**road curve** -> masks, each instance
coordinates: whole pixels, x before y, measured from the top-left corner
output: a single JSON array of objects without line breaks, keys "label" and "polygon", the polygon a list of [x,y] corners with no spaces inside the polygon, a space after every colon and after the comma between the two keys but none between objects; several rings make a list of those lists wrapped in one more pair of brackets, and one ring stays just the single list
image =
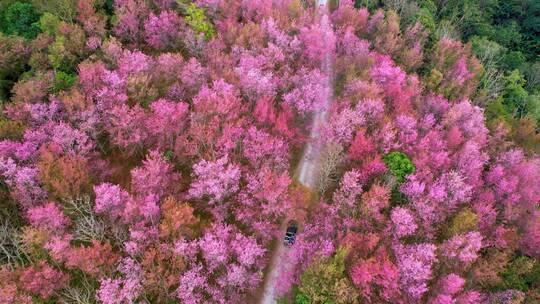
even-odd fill
[{"label": "road curve", "polygon": [[[323,126],[327,121],[332,98],[332,85],[331,81],[332,69],[332,54],[326,54],[323,62],[322,71],[327,76],[322,79],[324,89],[323,102],[321,107],[314,113],[309,140],[306,145],[304,152],[297,169],[298,177],[298,181],[305,186],[314,190],[316,183],[317,167],[323,143],[320,139]],[[276,303],[277,293],[276,286],[282,272],[286,268],[290,268],[295,267],[294,263],[287,259],[287,248],[279,238],[278,244],[272,255],[269,268],[264,286],[263,293],[259,303],[264,304],[272,304]],[[327,0],[317,0],[317,4],[324,15],[321,18],[322,26],[326,27],[330,26],[328,15]],[[287,223],[283,223],[281,231],[285,231]]]}]

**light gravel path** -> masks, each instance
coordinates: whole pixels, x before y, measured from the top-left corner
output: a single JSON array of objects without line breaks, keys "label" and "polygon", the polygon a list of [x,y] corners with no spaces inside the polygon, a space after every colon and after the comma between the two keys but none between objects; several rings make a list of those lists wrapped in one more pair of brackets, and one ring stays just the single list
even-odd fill
[{"label": "light gravel path", "polygon": [[[332,99],[332,85],[331,81],[332,69],[332,54],[326,54],[322,68],[323,73],[328,76],[321,80],[324,82],[324,102],[314,115],[310,133],[310,137],[298,166],[298,181],[303,185],[314,190],[316,184],[317,167],[323,143],[321,139],[321,134],[322,128],[328,119],[328,113]],[[295,267],[287,258],[287,249],[284,245],[280,237],[277,247],[274,251],[271,260],[264,287],[263,294],[260,301],[261,304],[272,304],[276,303],[277,294],[276,293],[276,287],[283,269]],[[329,19],[327,13],[327,0],[317,0],[317,4],[324,15],[320,18],[323,26],[330,26]],[[283,223],[281,231],[285,231],[287,223]]]}]

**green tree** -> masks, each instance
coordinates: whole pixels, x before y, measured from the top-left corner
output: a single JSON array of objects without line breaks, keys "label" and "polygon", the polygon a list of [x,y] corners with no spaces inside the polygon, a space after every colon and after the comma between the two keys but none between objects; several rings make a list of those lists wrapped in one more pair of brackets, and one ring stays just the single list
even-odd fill
[{"label": "green tree", "polygon": [[529,62],[524,65],[524,69],[523,72],[525,77],[527,81],[527,89],[529,92],[540,91],[540,61],[538,62]]},{"label": "green tree", "polygon": [[365,7],[369,10],[372,11],[380,7],[382,3],[378,0],[354,0],[354,7],[359,8]]},{"label": "green tree", "polygon": [[1,28],[3,32],[9,35],[17,35],[29,39],[35,38],[39,32],[39,28],[36,23],[39,19],[39,15],[30,3],[16,2],[12,4],[3,12]]},{"label": "green tree", "polygon": [[204,9],[199,7],[194,3],[190,3],[185,9],[186,16],[184,18],[186,22],[194,31],[199,33],[203,33],[206,40],[211,39],[215,34],[215,30],[212,24],[209,22],[207,20]]},{"label": "green tree", "polygon": [[56,33],[54,42],[48,46],[48,53],[47,57],[50,64],[56,71],[60,70],[69,73],[74,72],[77,65],[84,55],[85,49],[85,35],[83,30],[78,24],[70,24],[62,21],[59,25],[63,27],[63,34]]},{"label": "green tree", "polygon": [[77,12],[77,0],[32,0],[31,2],[38,12],[42,14],[45,13],[49,13],[53,14],[58,17],[63,21],[70,22],[74,20],[76,16]]},{"label": "green tree", "polygon": [[529,95],[527,103],[527,115],[530,115],[529,116],[537,121],[537,125],[540,125],[540,92],[538,92],[538,93],[530,95]]},{"label": "green tree", "polygon": [[503,281],[501,288],[504,289],[514,289],[522,291],[528,291],[531,287],[540,285],[540,266],[538,261],[533,258],[523,256],[519,256],[510,263],[506,269],[499,274]]},{"label": "green tree", "polygon": [[518,69],[525,63],[526,59],[522,52],[518,51],[511,51],[503,55],[501,64],[503,69],[508,71],[512,71],[516,69]]},{"label": "green tree", "polygon": [[506,52],[506,48],[502,47],[501,45],[485,36],[473,36],[470,40],[472,47],[473,53],[481,60],[483,64],[490,63],[497,63],[501,55]]},{"label": "green tree", "polygon": [[524,88],[526,81],[518,70],[514,70],[503,78],[504,86],[502,94],[503,99],[503,103],[508,113],[513,113],[521,118],[525,113],[526,102],[528,98],[528,93]]},{"label": "green tree", "polygon": [[451,224],[448,230],[448,236],[450,237],[461,234],[464,234],[471,231],[476,230],[478,221],[478,217],[470,208],[466,207],[459,212],[452,220]]},{"label": "green tree", "polygon": [[431,33],[435,32],[436,27],[436,23],[435,18],[433,14],[428,8],[422,7],[416,13],[413,19],[415,21],[417,21],[421,23],[424,27],[426,29]]},{"label": "green tree", "polygon": [[501,96],[494,101],[487,104],[484,114],[489,127],[491,127],[498,123],[502,122],[505,123],[509,121],[511,117],[507,111],[505,106],[503,104],[503,100]]},{"label": "green tree", "polygon": [[437,25],[433,38],[435,41],[432,42],[432,45],[436,43],[436,40],[440,39],[444,37],[456,40],[456,39],[460,39],[460,35],[458,30],[456,26],[449,20],[443,19]]},{"label": "green tree", "polygon": [[395,177],[398,183],[404,182],[406,176],[415,172],[415,167],[411,160],[409,159],[407,155],[399,151],[395,151],[387,154],[382,158],[386,166],[389,170]]},{"label": "green tree", "polygon": [[23,134],[24,130],[24,126],[20,123],[16,121],[8,119],[2,116],[0,116],[0,140],[6,140],[4,139],[13,140],[18,140],[22,139]]},{"label": "green tree", "polygon": [[47,12],[42,15],[40,19],[38,25],[41,31],[51,36],[55,36],[57,34],[59,25],[60,24],[60,20],[57,16]]},{"label": "green tree", "polygon": [[521,25],[524,36],[524,43],[523,47],[524,51],[528,57],[532,59],[540,53],[540,1],[534,0],[525,1],[525,7]]},{"label": "green tree", "polygon": [[307,296],[301,293],[299,293],[295,296],[295,300],[294,303],[297,304],[311,304],[311,302]]},{"label": "green tree", "polygon": [[328,304],[333,303],[339,304],[342,303],[357,303],[358,299],[358,295],[353,285],[347,276],[345,268],[345,259],[347,255],[347,250],[343,248],[339,248],[333,257],[325,258],[321,258],[312,263],[302,275],[299,287],[300,292],[296,298],[296,303]]},{"label": "green tree", "polygon": [[61,71],[57,71],[55,75],[54,83],[53,88],[53,92],[57,92],[68,89],[69,88],[75,83],[77,79],[77,75]]},{"label": "green tree", "polygon": [[484,104],[490,102],[491,102],[499,97],[503,86],[502,78],[503,74],[499,69],[501,55],[506,52],[506,48],[503,47],[496,42],[488,39],[487,37],[481,36],[473,36],[470,41],[472,46],[473,53],[482,63],[484,67],[484,73],[478,87],[480,91],[477,95],[478,101],[482,96],[484,99]]}]

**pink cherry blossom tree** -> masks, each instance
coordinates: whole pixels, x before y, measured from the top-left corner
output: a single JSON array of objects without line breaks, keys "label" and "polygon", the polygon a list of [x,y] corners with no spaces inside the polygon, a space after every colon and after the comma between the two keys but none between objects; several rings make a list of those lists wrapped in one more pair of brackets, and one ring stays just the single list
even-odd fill
[{"label": "pink cherry blossom tree", "polygon": [[[214,161],[210,161],[202,160],[193,166],[193,181],[190,186],[189,193],[190,197],[196,199],[200,199],[208,200],[209,205],[222,205],[224,201],[231,195],[235,194],[239,189],[239,185],[241,174],[241,170],[236,164],[229,162],[229,158],[227,155]],[[221,218],[225,216],[224,211],[215,207],[216,214]]]},{"label": "pink cherry blossom tree", "polygon": [[243,235],[234,227],[224,224],[215,224],[207,230],[202,238],[191,242],[181,241],[177,243],[175,252],[185,258],[188,265],[188,270],[181,275],[179,287],[177,291],[178,298],[184,303],[203,303],[208,300],[218,303],[241,302],[245,299],[246,293],[255,289],[262,279],[262,275],[259,270],[262,265],[266,250],[258,244],[255,238]]}]

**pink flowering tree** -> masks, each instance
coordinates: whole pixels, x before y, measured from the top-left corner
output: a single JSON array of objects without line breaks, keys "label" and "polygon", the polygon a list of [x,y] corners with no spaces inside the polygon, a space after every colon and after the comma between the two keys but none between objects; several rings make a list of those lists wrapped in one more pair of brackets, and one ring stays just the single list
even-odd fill
[{"label": "pink flowering tree", "polygon": [[386,301],[394,301],[400,297],[401,292],[398,285],[399,273],[399,269],[389,258],[387,252],[383,250],[379,250],[374,256],[368,259],[359,259],[351,269],[351,278],[353,282],[360,290],[362,298],[369,302]]},{"label": "pink flowering tree", "polygon": [[69,222],[68,218],[64,214],[61,208],[55,202],[50,202],[42,206],[34,207],[28,210],[27,216],[31,224],[35,227],[52,231],[62,231],[65,229]]},{"label": "pink flowering tree", "polygon": [[132,180],[131,181],[132,192],[140,196],[153,195],[157,196],[158,199],[163,197],[168,194],[172,194],[176,191],[174,189],[179,181],[179,174],[174,172],[172,165],[164,158],[163,154],[156,150],[149,152],[141,167],[136,168],[131,171]]},{"label": "pink flowering tree", "polygon": [[393,232],[396,237],[399,238],[412,235],[416,232],[417,228],[413,215],[411,211],[405,208],[397,207],[392,209],[390,217],[393,225]]},{"label": "pink flowering tree", "polygon": [[65,286],[69,279],[69,277],[64,273],[54,268],[45,261],[41,260],[35,265],[29,266],[22,271],[19,278],[22,289],[38,297],[43,300],[47,300]]},{"label": "pink flowering tree", "polygon": [[327,17],[325,15],[321,21],[308,27],[301,28],[299,38],[304,47],[305,58],[315,64],[321,64],[326,56],[332,56],[334,50],[336,37],[331,28]]},{"label": "pink flowering tree", "polygon": [[266,165],[273,167],[280,171],[286,170],[289,166],[289,150],[286,142],[254,127],[251,127],[248,131],[243,143],[244,145],[244,156],[250,161],[250,165],[254,168],[260,168]]},{"label": "pink flowering tree", "polygon": [[221,202],[228,196],[235,193],[239,188],[239,184],[241,173],[240,168],[236,165],[229,162],[228,156],[225,156],[215,161],[209,161],[203,160],[193,166],[193,170],[194,180],[190,186],[189,193],[192,198],[199,199],[208,199],[210,204],[213,204]]},{"label": "pink flowering tree", "polygon": [[243,302],[248,291],[253,291],[262,280],[262,275],[260,271],[265,255],[265,249],[258,244],[255,238],[243,235],[234,227],[224,224],[215,224],[205,232],[202,238],[190,242],[182,241],[176,244],[175,254],[183,256],[187,263],[187,269],[181,276],[177,293],[178,299],[184,303],[202,303],[209,301],[220,303]]},{"label": "pink flowering tree", "polygon": [[0,170],[8,187],[11,189],[10,194],[12,198],[20,203],[23,207],[28,208],[36,205],[46,198],[46,192],[41,188],[38,177],[38,171],[36,168],[20,166],[19,167],[11,157],[6,159],[0,159]]},{"label": "pink flowering tree", "polygon": [[355,208],[359,201],[359,196],[363,193],[362,185],[360,182],[361,173],[356,170],[352,170],[345,173],[340,182],[340,186],[338,190],[334,192],[333,197],[334,202],[341,206],[341,208]]},{"label": "pink flowering tree", "polygon": [[434,64],[434,68],[430,74],[434,76],[441,72],[445,77],[435,83],[434,89],[439,91],[451,98],[467,98],[471,94],[479,80],[482,73],[482,69],[478,59],[471,55],[471,46],[463,46],[460,42],[444,37],[437,42],[431,60]]},{"label": "pink flowering tree", "polygon": [[234,214],[236,219],[246,225],[250,231],[254,231],[257,237],[263,240],[265,244],[269,243],[279,230],[279,223],[282,218],[293,211],[292,200],[294,199],[289,191],[292,181],[287,172],[278,172],[274,171],[267,166],[263,166],[256,175],[248,175],[245,177],[247,185],[238,195],[238,205],[234,206]]},{"label": "pink flowering tree", "polygon": [[445,258],[450,267],[454,267],[456,269],[463,269],[469,266],[478,258],[479,252],[482,247],[482,237],[480,233],[476,232],[470,232],[464,235],[456,235],[442,244],[440,248],[442,256]]},{"label": "pink flowering tree", "polygon": [[136,0],[122,0],[120,1],[115,1],[115,12],[118,19],[114,29],[115,34],[128,43],[136,44],[143,39],[142,23],[149,14],[149,9],[144,1]]},{"label": "pink flowering tree", "polygon": [[151,103],[150,106],[152,113],[146,117],[145,126],[148,131],[150,144],[155,147],[158,147],[164,149],[173,149],[177,138],[186,132],[188,121],[188,104],[181,102],[173,102],[161,99]]},{"label": "pink flowering tree", "polygon": [[146,42],[152,47],[158,50],[177,49],[182,40],[181,39],[182,31],[186,26],[184,20],[175,12],[166,10],[157,15],[151,12],[148,18],[144,23],[144,27]]},{"label": "pink flowering tree", "polygon": [[524,251],[528,254],[537,258],[540,256],[540,212],[536,211],[531,217],[525,229],[523,237],[521,241],[521,245]]},{"label": "pink flowering tree", "polygon": [[124,149],[129,153],[133,153],[139,150],[144,146],[144,142],[148,136],[148,131],[144,127],[144,123],[146,116],[142,108],[137,105],[135,107],[131,108],[124,104],[125,105],[115,106],[109,111],[109,115],[107,121],[107,129],[113,141],[113,143]]},{"label": "pink flowering tree", "polygon": [[324,75],[317,69],[309,71],[300,71],[298,75],[295,75],[292,80],[295,87],[283,97],[284,103],[295,108],[300,113],[303,115],[309,114],[316,109],[322,107],[324,102],[324,97],[327,92],[324,92],[329,89],[323,85],[327,76]]},{"label": "pink flowering tree", "polygon": [[125,258],[119,262],[117,270],[118,276],[114,278],[105,278],[100,281],[100,286],[96,293],[96,297],[101,303],[106,304],[133,303],[141,296],[143,290],[142,287],[142,270],[139,264],[131,258]]},{"label": "pink flowering tree", "polygon": [[234,69],[239,78],[241,86],[245,94],[251,99],[255,100],[259,98],[266,97],[273,98],[276,94],[277,86],[278,82],[277,78],[272,71],[272,63],[268,57],[262,55],[254,56],[244,51],[241,56],[239,66]]},{"label": "pink flowering tree", "polygon": [[108,183],[104,183],[94,187],[94,191],[96,196],[94,209],[96,213],[105,215],[113,221],[120,219],[127,221],[129,217],[128,210],[126,210],[126,206],[132,199],[127,191],[123,190],[120,186]]},{"label": "pink flowering tree", "polygon": [[425,243],[427,244],[405,245],[398,244],[395,250],[397,257],[397,265],[399,269],[399,280],[401,284],[401,288],[411,300],[415,301],[419,300],[429,291],[428,284],[433,277],[433,264],[437,261],[436,254],[436,245]]}]

